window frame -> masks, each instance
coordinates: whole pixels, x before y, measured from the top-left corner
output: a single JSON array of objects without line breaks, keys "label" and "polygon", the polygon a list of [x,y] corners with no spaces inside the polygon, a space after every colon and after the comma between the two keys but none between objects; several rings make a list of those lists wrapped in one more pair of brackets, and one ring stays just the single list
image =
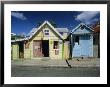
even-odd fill
[{"label": "window frame", "polygon": [[[46,29],[43,30],[43,32],[45,36],[49,36],[50,34],[49,35],[50,31],[47,27]],[[47,31],[48,31],[48,32],[47,33]]]},{"label": "window frame", "polygon": [[[59,41],[53,41],[53,50],[54,48],[55,50],[60,48],[59,47]],[[55,48],[54,44],[55,45],[54,43],[57,42],[58,42],[57,44],[58,46],[57,48]]]},{"label": "window frame", "polygon": [[[77,44],[80,45],[79,42],[80,38],[79,34],[78,36],[75,36],[75,43],[79,43]],[[78,41],[76,41],[76,37],[78,37]]]}]

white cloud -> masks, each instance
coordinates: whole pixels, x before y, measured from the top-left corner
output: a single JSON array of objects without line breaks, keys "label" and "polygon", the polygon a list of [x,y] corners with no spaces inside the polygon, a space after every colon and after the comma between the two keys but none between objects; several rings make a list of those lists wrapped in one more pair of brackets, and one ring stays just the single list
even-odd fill
[{"label": "white cloud", "polygon": [[100,19],[96,18],[93,18],[93,19],[85,23],[88,24],[92,24],[98,21]]},{"label": "white cloud", "polygon": [[98,20],[98,18],[94,18],[98,13],[99,15],[99,11],[85,11],[83,12],[78,15],[77,15],[75,19],[85,23],[88,24],[92,23],[90,22],[96,22],[94,21]]},{"label": "white cloud", "polygon": [[12,37],[13,36],[17,35],[15,33],[11,33]]},{"label": "white cloud", "polygon": [[11,12],[11,16],[15,17],[22,20],[26,20],[27,19],[24,15],[23,13],[15,12]]}]

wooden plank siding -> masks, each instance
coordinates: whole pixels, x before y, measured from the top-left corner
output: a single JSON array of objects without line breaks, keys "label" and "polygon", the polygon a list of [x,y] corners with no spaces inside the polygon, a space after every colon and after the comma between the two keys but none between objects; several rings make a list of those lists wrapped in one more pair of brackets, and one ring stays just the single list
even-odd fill
[{"label": "wooden plank siding", "polygon": [[70,43],[72,43],[72,47],[71,45],[72,49],[71,47],[72,51],[72,56],[71,54],[72,58],[79,57],[93,57],[93,30],[89,27],[86,25],[82,23],[80,24],[74,29],[72,31],[70,37],[71,35],[71,39]]},{"label": "wooden plank siding", "polygon": [[11,53],[12,57],[11,55],[12,58],[10,59],[19,59],[19,45],[17,44],[13,44],[11,47],[11,51],[12,55]]},{"label": "wooden plank siding", "polygon": [[[63,35],[62,35],[58,32],[56,28],[55,28],[47,21],[45,21],[45,22],[38,27],[39,28],[33,28],[35,29],[34,33],[30,33],[31,35],[23,40],[18,40],[13,43],[17,43],[16,44],[16,46],[13,45],[15,44],[12,44],[12,49],[15,49],[12,52],[12,57],[15,57],[11,59],[18,58],[19,60],[19,49],[18,51],[19,46],[19,42],[23,42],[23,48],[24,46],[23,52],[24,50],[23,54],[24,53],[23,55],[24,59],[33,59],[37,58],[50,57],[52,59],[63,59],[64,55],[63,57],[64,52],[63,54],[65,48],[67,45],[65,47],[63,41],[65,40],[63,39],[67,37],[67,34],[65,30]],[[44,57],[45,51],[44,53],[45,48],[44,44],[48,44],[45,46],[48,46],[48,55],[45,55]],[[49,31],[49,35],[47,31],[47,36],[44,31],[46,31],[44,30]],[[38,48],[40,51],[40,52],[37,50]],[[56,46],[57,48],[54,47]],[[60,29],[62,29],[61,27]]]},{"label": "wooden plank siding", "polygon": [[57,42],[62,41],[59,37],[60,36],[56,35],[57,34],[53,31],[51,31],[53,30],[49,28],[51,27],[47,27],[46,25],[46,29],[49,29],[49,35],[50,36],[44,36],[42,32],[45,28],[45,25],[40,31],[33,36],[31,40],[29,40],[30,45],[29,48],[30,49],[25,49],[24,52],[25,50],[24,54],[24,58],[31,58],[29,57],[34,58],[36,57],[33,55],[33,48],[34,50],[33,46],[34,42],[33,44],[34,41],[43,40],[49,40],[49,55],[50,53],[49,57],[56,59],[62,58],[62,44],[59,44],[59,48],[58,51],[59,49],[59,54],[57,55],[55,55],[55,49],[53,49],[53,42],[55,41],[59,41]]}]

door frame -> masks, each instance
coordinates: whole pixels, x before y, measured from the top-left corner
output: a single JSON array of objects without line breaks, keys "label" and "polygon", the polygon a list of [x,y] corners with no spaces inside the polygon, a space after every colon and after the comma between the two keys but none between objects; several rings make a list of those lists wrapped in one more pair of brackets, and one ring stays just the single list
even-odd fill
[{"label": "door frame", "polygon": [[[42,55],[44,50],[43,49],[43,41],[48,41],[48,58],[50,56],[49,51],[49,40],[42,40]],[[45,57],[47,56],[42,56]]]}]

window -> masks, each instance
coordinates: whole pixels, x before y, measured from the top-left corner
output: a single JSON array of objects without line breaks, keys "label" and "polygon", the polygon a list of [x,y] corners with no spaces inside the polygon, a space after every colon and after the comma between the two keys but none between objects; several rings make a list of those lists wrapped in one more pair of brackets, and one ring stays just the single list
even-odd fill
[{"label": "window", "polygon": [[61,35],[63,35],[63,32],[60,32]]},{"label": "window", "polygon": [[44,35],[49,35],[49,30],[44,30]]},{"label": "window", "polygon": [[58,49],[59,47],[58,41],[54,41],[53,48],[54,49]]},{"label": "window", "polygon": [[81,30],[85,29],[84,28],[83,24],[82,26],[81,24]]},{"label": "window", "polygon": [[78,43],[79,46],[79,36],[76,36],[75,38],[75,42]]}]

